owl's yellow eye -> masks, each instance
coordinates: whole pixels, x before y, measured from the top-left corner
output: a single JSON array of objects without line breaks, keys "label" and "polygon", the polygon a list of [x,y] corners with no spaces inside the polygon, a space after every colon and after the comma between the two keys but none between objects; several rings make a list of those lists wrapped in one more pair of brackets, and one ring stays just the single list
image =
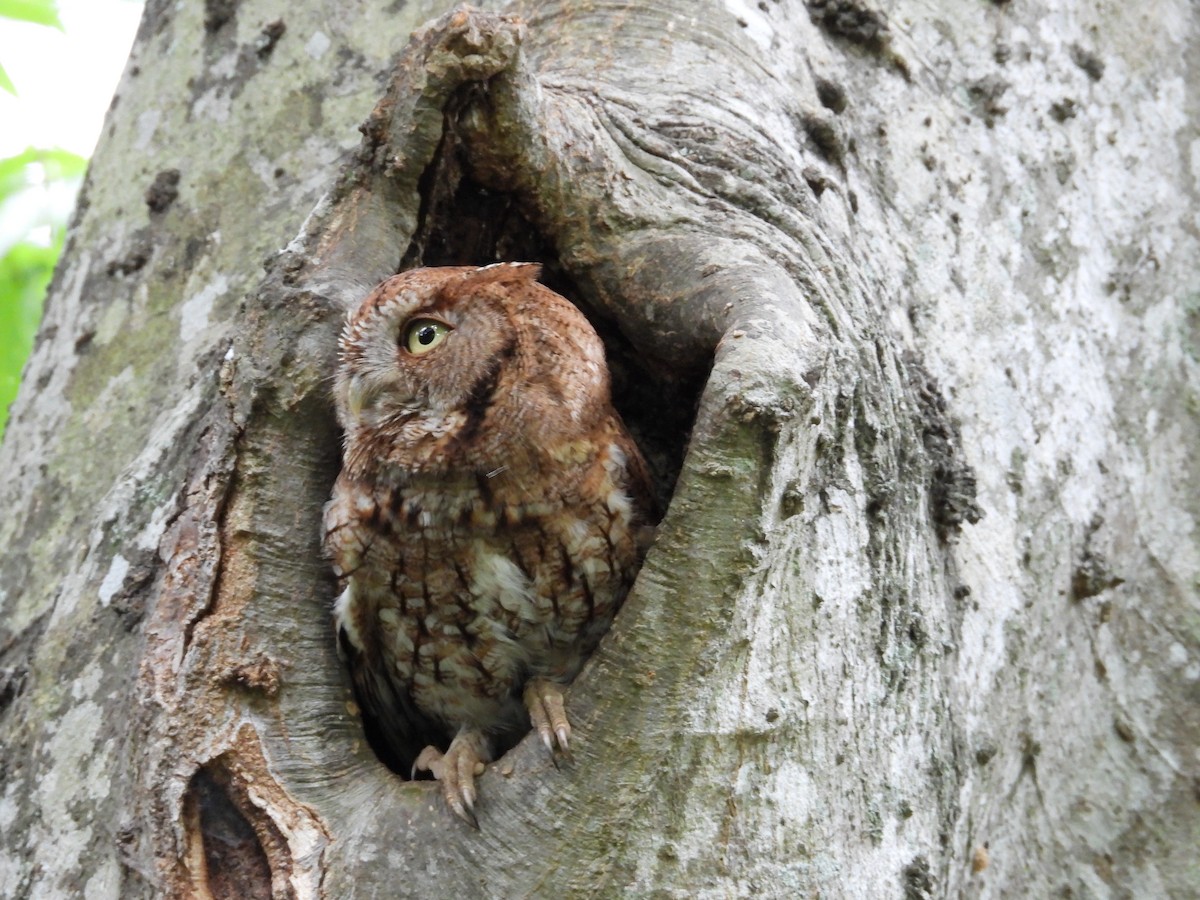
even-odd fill
[{"label": "owl's yellow eye", "polygon": [[414,355],[423,355],[441,344],[452,329],[442,322],[431,319],[420,318],[414,320],[407,325],[402,337],[402,346]]}]

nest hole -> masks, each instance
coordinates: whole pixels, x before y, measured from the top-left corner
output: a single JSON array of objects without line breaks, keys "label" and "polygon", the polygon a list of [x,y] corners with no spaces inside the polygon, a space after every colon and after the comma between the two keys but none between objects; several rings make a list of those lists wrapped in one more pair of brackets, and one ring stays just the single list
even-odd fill
[{"label": "nest hole", "polygon": [[[419,267],[485,265],[508,261],[541,263],[541,282],[578,306],[603,340],[612,379],[614,403],[645,456],[654,481],[658,510],[665,511],[679,473],[706,373],[663,376],[674,371],[670,360],[645,360],[621,331],[621,324],[588,302],[585,293],[560,261],[553,241],[524,214],[518,196],[486,187],[470,176],[464,153],[451,128],[447,130],[435,159],[425,172],[420,185],[421,202],[418,227],[400,262],[399,272]],[[379,725],[363,715],[364,732],[375,755],[391,770],[406,780],[412,778],[411,761],[393,758]],[[525,736],[526,732],[493,736],[497,757],[509,751]],[[446,749],[446,737],[440,733],[419,736],[422,742]]]},{"label": "nest hole", "polygon": [[575,304],[584,313],[604,343],[613,385],[614,403],[645,456],[654,478],[659,510],[665,510],[680,469],[707,371],[678,374],[671,360],[646,360],[621,330],[621,323],[588,302],[587,293],[561,263],[553,242],[523,213],[518,196],[483,186],[469,175],[464,151],[451,129],[447,129],[437,156],[424,175],[420,186],[422,201],[417,232],[402,259],[400,271],[423,266],[487,265],[499,262],[536,262],[542,264],[541,282]]},{"label": "nest hole", "polygon": [[274,895],[271,865],[259,831],[270,830],[276,844],[282,840],[273,822],[239,793],[223,760],[209,761],[193,775],[184,798],[185,824],[199,852],[195,854],[202,862],[195,873],[213,899],[268,900]]}]

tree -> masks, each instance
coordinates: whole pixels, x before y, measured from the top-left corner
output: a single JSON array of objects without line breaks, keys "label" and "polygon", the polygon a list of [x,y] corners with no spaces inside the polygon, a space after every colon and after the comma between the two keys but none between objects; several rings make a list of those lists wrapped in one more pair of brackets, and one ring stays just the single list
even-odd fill
[{"label": "tree", "polygon": [[[1192,219],[1196,14],[1184,1],[1137,5],[962,3],[938,11],[904,1],[883,13],[856,0],[760,3],[517,3],[497,14],[428,3],[362,11],[332,24],[312,3],[271,22],[265,3],[208,0],[203,9],[151,2],[86,189],[3,446],[3,775],[0,891],[13,896],[896,896],[1183,896],[1196,884],[1198,632],[1196,234]],[[538,258],[552,283],[591,313],[608,341],[623,405],[671,503],[631,598],[568,700],[578,735],[574,762],[559,769],[528,739],[482,776],[479,832],[448,815],[428,783],[407,783],[384,768],[366,743],[328,627],[333,581],[318,551],[318,517],[337,467],[338,438],[326,385],[343,307],[398,267],[502,258]],[[373,104],[356,151],[347,135]]]}]

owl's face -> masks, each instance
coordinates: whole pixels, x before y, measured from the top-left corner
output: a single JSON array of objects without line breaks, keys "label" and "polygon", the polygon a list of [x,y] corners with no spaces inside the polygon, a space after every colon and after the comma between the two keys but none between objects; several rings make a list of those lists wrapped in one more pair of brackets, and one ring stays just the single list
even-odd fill
[{"label": "owl's face", "polygon": [[608,383],[602,345],[584,317],[571,304],[535,281],[539,267],[525,264],[502,264],[480,268],[418,269],[395,276],[376,288],[349,320],[341,338],[336,393],[339,418],[346,432],[348,464],[390,461],[411,471],[448,468],[465,460],[475,466],[506,465],[506,454],[532,454],[552,433],[560,437],[574,430],[586,431],[592,412],[607,407]]},{"label": "owl's face", "polygon": [[413,416],[444,417],[464,408],[468,399],[497,358],[513,343],[512,329],[495,300],[481,292],[465,305],[458,291],[431,289],[425,279],[400,275],[378,287],[349,322],[341,340],[341,362],[337,393],[343,426],[375,427]]}]

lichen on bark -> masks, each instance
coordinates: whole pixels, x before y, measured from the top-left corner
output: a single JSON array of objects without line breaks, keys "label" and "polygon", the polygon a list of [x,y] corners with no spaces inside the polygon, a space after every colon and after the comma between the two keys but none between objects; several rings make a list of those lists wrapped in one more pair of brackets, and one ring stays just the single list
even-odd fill
[{"label": "lichen on bark", "polygon": [[[1190,612],[1200,570],[1194,539],[1196,411],[1187,170],[1197,83],[1186,27],[1157,28],[1137,11],[1075,4],[869,7],[862,4],[525,2],[500,15],[455,9],[400,43],[438,2],[327,21],[304,7],[278,12],[243,3],[150,7],[29,374],[3,449],[4,497],[0,718],[5,734],[0,892],[56,897],[81,884],[97,897],[221,891],[223,833],[262,890],[305,897],[379,893],[948,896],[1164,894],[1185,889],[1193,859],[1196,721],[1185,714],[1200,644]],[[317,550],[317,515],[336,470],[338,438],[325,388],[342,310],[400,265],[533,256],[606,336],[628,414],[650,450],[669,510],[628,605],[568,699],[579,736],[573,764],[556,771],[526,742],[481,777],[481,832],[457,830],[427,786],[394,779],[367,746],[327,629],[332,580]],[[1159,7],[1164,22],[1193,21],[1183,0]]]}]

